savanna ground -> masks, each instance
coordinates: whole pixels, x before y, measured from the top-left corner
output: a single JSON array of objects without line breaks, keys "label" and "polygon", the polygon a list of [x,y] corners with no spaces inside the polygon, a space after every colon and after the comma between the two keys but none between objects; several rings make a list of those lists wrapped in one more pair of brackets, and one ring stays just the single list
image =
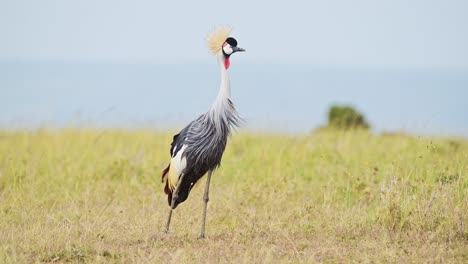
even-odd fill
[{"label": "savanna ground", "polygon": [[178,262],[242,263],[389,262],[422,262],[466,263],[468,259],[467,213],[468,209],[468,141],[461,139],[439,139],[402,135],[372,135],[363,131],[346,132],[324,131],[308,135],[269,135],[250,133],[236,134],[229,143],[221,167],[213,175],[207,221],[207,239],[199,240],[204,180],[193,190],[188,200],[177,208],[174,215],[170,234],[163,233],[169,206],[159,177],[169,160],[169,145],[173,134],[148,130],[134,131],[67,129],[31,131],[0,132],[0,263],[75,262],[145,263]]}]

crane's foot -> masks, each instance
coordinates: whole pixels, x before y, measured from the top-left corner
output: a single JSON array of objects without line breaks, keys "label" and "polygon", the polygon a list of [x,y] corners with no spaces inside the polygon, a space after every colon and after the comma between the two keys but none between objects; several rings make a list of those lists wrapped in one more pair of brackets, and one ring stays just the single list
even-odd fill
[{"label": "crane's foot", "polygon": [[205,235],[203,234],[202,234],[197,238],[200,240],[201,240],[205,239]]}]

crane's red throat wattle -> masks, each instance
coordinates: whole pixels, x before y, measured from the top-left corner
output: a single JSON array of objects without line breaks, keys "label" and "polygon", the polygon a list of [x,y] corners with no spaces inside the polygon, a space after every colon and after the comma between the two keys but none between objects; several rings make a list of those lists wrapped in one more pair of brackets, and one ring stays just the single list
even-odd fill
[{"label": "crane's red throat wattle", "polygon": [[224,61],[224,65],[226,70],[230,67],[230,62],[229,57],[226,57]]}]

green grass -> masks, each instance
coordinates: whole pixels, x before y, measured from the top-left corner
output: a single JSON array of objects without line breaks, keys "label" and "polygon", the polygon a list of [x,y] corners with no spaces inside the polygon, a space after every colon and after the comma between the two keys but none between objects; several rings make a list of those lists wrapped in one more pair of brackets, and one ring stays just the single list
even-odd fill
[{"label": "green grass", "polygon": [[154,263],[167,262],[205,262],[220,263],[291,262],[295,263],[334,262],[427,262],[466,263],[468,259],[467,213],[468,209],[468,141],[461,139],[439,139],[401,135],[376,136],[361,131],[347,132],[323,131],[309,135],[271,135],[247,133],[236,134],[229,143],[220,169],[215,172],[212,181],[207,221],[207,240],[197,240],[201,222],[204,180],[193,190],[188,200],[176,209],[169,235],[163,233],[168,210],[167,202],[160,179],[161,171],[169,162],[169,146],[173,134],[146,130],[136,131],[70,129],[66,130],[43,130],[31,132],[0,132],[0,263],[67,262]]}]

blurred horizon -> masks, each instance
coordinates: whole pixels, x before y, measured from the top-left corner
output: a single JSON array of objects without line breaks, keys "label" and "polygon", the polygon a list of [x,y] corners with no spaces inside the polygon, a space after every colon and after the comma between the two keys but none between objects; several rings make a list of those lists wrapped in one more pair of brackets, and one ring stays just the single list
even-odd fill
[{"label": "blurred horizon", "polygon": [[[307,65],[259,65],[239,64],[233,63],[230,69],[232,88],[232,98],[238,110],[246,120],[246,125],[240,129],[279,133],[307,133],[325,124],[329,107],[334,104],[351,105],[363,112],[375,132],[405,132],[415,134],[447,136],[468,136],[468,107],[465,100],[468,96],[468,74],[464,71],[437,70],[355,69],[318,67]],[[0,104],[4,108],[0,116],[0,128],[37,128],[77,126],[109,128],[135,128],[180,129],[197,116],[208,109],[218,93],[219,85],[219,73],[217,64],[169,65],[143,64],[87,63],[16,63],[0,61],[0,87],[9,87],[0,99]]]}]

